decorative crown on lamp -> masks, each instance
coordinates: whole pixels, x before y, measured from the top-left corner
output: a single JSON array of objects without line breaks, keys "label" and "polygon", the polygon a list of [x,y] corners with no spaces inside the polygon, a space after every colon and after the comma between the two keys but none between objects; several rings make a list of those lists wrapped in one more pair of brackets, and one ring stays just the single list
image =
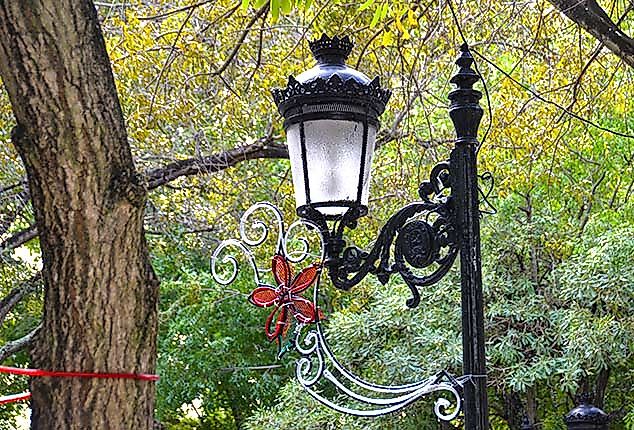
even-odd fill
[{"label": "decorative crown on lamp", "polygon": [[389,90],[381,88],[378,77],[371,81],[365,74],[346,66],[345,61],[354,46],[348,37],[329,37],[324,34],[320,39],[310,42],[310,48],[317,62],[316,66],[302,73],[296,78],[290,76],[286,89],[272,89],[273,97],[284,120],[296,200],[297,214],[307,219],[316,210],[328,219],[337,219],[349,211],[354,219],[367,214],[371,165],[379,123],[378,118],[383,112],[391,94]]}]

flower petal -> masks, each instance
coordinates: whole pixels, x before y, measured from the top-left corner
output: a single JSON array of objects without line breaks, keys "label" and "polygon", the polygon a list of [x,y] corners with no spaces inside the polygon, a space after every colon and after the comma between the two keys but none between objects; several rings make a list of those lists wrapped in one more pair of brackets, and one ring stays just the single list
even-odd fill
[{"label": "flower petal", "polygon": [[[286,306],[282,306],[274,309],[268,317],[265,323],[265,333],[268,340],[271,341],[280,337],[285,326],[286,326],[287,316],[288,311]],[[271,324],[275,318],[276,319],[275,326],[272,332],[271,330]],[[274,317],[277,313],[277,318]]]},{"label": "flower petal", "polygon": [[274,278],[278,285],[282,285],[288,287],[290,283],[292,276],[292,270],[285,257],[278,254],[273,257],[272,264],[272,270]]},{"label": "flower petal", "polygon": [[320,265],[314,264],[303,269],[294,279],[290,287],[291,293],[298,294],[304,291],[314,283],[317,277],[317,270]]},{"label": "flower petal", "polygon": [[285,324],[282,330],[281,337],[285,338],[287,335],[288,331],[290,328],[292,324],[292,314],[291,312],[287,312],[287,317],[285,323]]},{"label": "flower petal", "polygon": [[279,297],[278,292],[273,288],[269,286],[264,285],[260,285],[252,291],[248,298],[249,302],[259,307],[267,307],[272,305]]},{"label": "flower petal", "polygon": [[316,315],[315,311],[315,307],[312,302],[302,297],[298,296],[292,296],[292,308],[293,314],[298,321],[303,324],[310,323],[314,322]]}]

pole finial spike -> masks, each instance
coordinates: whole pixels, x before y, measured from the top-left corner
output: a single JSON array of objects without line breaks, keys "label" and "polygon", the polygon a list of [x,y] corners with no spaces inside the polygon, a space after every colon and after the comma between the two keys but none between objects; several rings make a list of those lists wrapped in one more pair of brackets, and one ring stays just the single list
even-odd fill
[{"label": "pole finial spike", "polygon": [[475,139],[477,135],[479,124],[483,114],[483,111],[478,102],[482,96],[481,92],[473,89],[473,85],[480,79],[480,75],[472,68],[474,61],[473,57],[469,51],[468,46],[465,42],[460,48],[460,53],[455,63],[459,66],[458,72],[451,78],[450,82],[456,85],[456,89],[450,92],[449,97],[451,102],[450,107],[450,115],[456,129],[457,137],[462,138],[468,137]]}]

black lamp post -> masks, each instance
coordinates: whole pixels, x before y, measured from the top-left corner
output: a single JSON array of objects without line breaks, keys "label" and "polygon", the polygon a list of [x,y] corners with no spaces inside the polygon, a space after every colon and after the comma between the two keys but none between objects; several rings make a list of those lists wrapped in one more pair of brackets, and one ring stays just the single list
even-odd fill
[{"label": "black lamp post", "polygon": [[381,88],[378,78],[371,80],[361,73],[346,66],[345,61],[353,46],[348,38],[323,37],[309,44],[318,64],[296,78],[290,77],[287,88],[273,90],[274,98],[284,118],[296,198],[297,214],[318,226],[325,242],[325,267],[332,282],[336,287],[347,290],[361,281],[367,274],[372,273],[384,284],[392,274],[399,274],[413,293],[407,304],[413,308],[420,302],[418,288],[436,283],[447,273],[459,252],[461,264],[463,351],[465,374],[470,376],[470,383],[464,384],[464,415],[467,429],[487,429],[488,425],[484,339],[478,196],[476,164],[477,132],[483,113],[479,103],[482,94],[471,87],[481,78],[472,68],[473,60],[467,46],[463,44],[457,63],[460,69],[450,81],[458,87],[448,95],[451,102],[449,111],[457,136],[449,161],[433,167],[429,180],[420,185],[419,192],[421,200],[407,205],[390,218],[380,233],[372,250],[366,252],[346,243],[342,237],[345,228],[355,228],[359,218],[367,214],[370,170],[379,117],[390,96],[390,91]]},{"label": "black lamp post", "polygon": [[[253,270],[256,287],[248,298],[253,305],[273,308],[265,323],[266,338],[279,344],[279,357],[293,348],[301,355],[295,366],[298,382],[317,400],[340,412],[361,416],[376,416],[400,410],[420,398],[442,392],[450,395],[436,399],[434,411],[439,420],[452,421],[463,411],[466,430],[488,430],[484,340],[478,197],[476,164],[477,132],[483,112],[478,103],[482,94],[472,88],[480,77],[470,68],[474,61],[465,44],[456,63],[461,68],[451,81],[458,87],[449,94],[451,115],[457,137],[449,160],[438,164],[431,170],[429,179],[418,186],[420,199],[401,208],[386,222],[370,251],[361,250],[343,239],[344,230],[356,228],[358,219],[368,213],[370,168],[379,124],[378,119],[390,97],[390,91],[381,88],[378,78],[371,80],[363,74],[346,66],[345,61],[353,46],[348,37],[323,37],[309,44],[318,64],[296,78],[290,77],[287,88],[273,90],[274,98],[284,119],[296,199],[297,214],[302,219],[285,228],[280,211],[267,201],[255,204],[243,215],[240,226],[241,240],[231,239],[222,242],[211,257],[211,270],[217,282],[227,285],[237,278],[237,260],[233,255],[221,256],[227,247],[234,247],[245,255]],[[435,284],[450,270],[459,254],[461,263],[463,354],[464,376],[454,377],[444,370],[413,383],[385,386],[364,380],[341,364],[329,346],[322,327],[319,304],[319,281],[323,266],[336,288],[348,290],[372,273],[383,284],[397,273],[410,289],[412,296],[406,303],[413,308],[420,303],[419,288]],[[250,219],[258,209],[274,215],[278,234],[276,253],[272,260],[273,284],[266,284],[252,249],[264,243],[269,236],[265,221]],[[302,237],[304,249],[293,255],[288,246],[289,232],[299,225],[308,226],[319,235],[320,261],[305,267],[295,276],[290,263],[299,263],[315,254],[309,253],[309,241]],[[325,397],[321,384],[329,384],[346,396],[335,400]],[[313,302],[301,295],[313,284]],[[228,276],[221,276],[218,265],[229,265]],[[249,227],[257,232],[255,237],[248,233]]]}]

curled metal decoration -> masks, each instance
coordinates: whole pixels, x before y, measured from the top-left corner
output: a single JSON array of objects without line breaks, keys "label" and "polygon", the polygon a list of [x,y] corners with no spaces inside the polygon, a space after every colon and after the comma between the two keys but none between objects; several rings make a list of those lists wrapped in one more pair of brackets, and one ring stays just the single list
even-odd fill
[{"label": "curled metal decoration", "polygon": [[[255,257],[251,251],[242,241],[234,239],[230,239],[224,241],[217,247],[212,255],[210,265],[212,275],[215,281],[222,285],[228,285],[236,280],[238,273],[238,263],[236,258],[231,254],[220,257],[222,255],[226,248],[235,247],[239,249],[248,259],[254,273],[254,281],[256,285],[260,283],[260,272],[258,269],[256,262]],[[230,264],[231,268],[230,275],[225,277],[218,273],[217,265],[219,264]]]},{"label": "curled metal decoration", "polygon": [[[282,215],[278,208],[268,202],[260,202],[251,206],[241,217],[239,227],[240,239],[230,239],[222,241],[212,254],[210,261],[211,272],[215,281],[222,285],[229,285],[236,279],[239,271],[236,257],[231,254],[225,255],[227,248],[236,248],[246,257],[253,271],[255,284],[261,284],[261,273],[270,272],[270,268],[258,266],[252,249],[265,243],[270,234],[269,226],[260,218],[252,219],[257,212],[265,212],[273,215],[277,231],[276,242],[276,251],[286,256],[291,262],[298,263],[315,254],[310,253],[308,240],[304,237],[294,238],[302,244],[302,249],[288,252],[288,242],[293,232],[302,225],[316,231],[317,226],[306,220],[300,220],[295,222],[285,231]],[[218,266],[230,264],[230,273],[228,277],[219,273]],[[252,236],[249,232],[248,227],[257,232],[257,236]],[[323,249],[318,255],[322,259]]]},{"label": "curled metal decoration", "polygon": [[[355,375],[339,362],[328,345],[322,323],[317,315],[315,323],[308,325],[296,324],[294,346],[300,357],[296,363],[296,377],[300,385],[313,397],[326,406],[343,413],[359,416],[378,416],[399,410],[420,398],[436,393],[447,393],[437,399],[434,405],[434,411],[439,420],[450,421],[457,417],[461,410],[464,379],[456,379],[444,371],[417,382],[395,386],[374,384]],[[285,230],[280,211],[270,203],[258,203],[246,211],[240,222],[240,240],[233,239],[222,242],[211,257],[211,269],[214,279],[221,284],[226,285],[236,279],[238,271],[237,260],[233,255],[222,256],[230,247],[244,254],[254,270],[256,284],[260,284],[260,274],[263,270],[258,267],[252,248],[262,245],[269,236],[268,226],[259,218],[249,225],[258,232],[257,237],[248,236],[247,225],[256,212],[263,211],[273,213],[276,222],[277,232],[277,251],[293,262],[300,262],[309,257],[318,257],[321,262],[326,259],[326,243],[321,226],[309,220],[302,219],[292,224]],[[402,210],[403,218],[396,218],[382,234],[387,237],[389,232],[395,232],[386,241],[391,244],[394,239],[394,234],[415,236],[416,241],[423,240],[418,235],[442,235],[445,227],[433,224],[424,227],[419,221],[410,221],[411,225],[403,229],[407,224],[405,220],[422,208],[436,208],[424,202],[406,207]],[[397,241],[395,263],[414,261],[413,267],[425,266],[430,260],[438,263],[437,250],[432,247],[431,255],[427,255],[424,261],[402,249],[406,240],[399,237]],[[353,407],[325,397],[321,391],[328,383],[360,407]],[[305,236],[294,237],[294,232],[301,227],[318,234],[319,250],[311,253],[310,242]],[[319,301],[319,290],[322,271],[320,266],[313,292],[313,302],[317,309]],[[228,278],[220,275],[216,265],[230,263],[231,272]],[[288,243],[292,237],[301,244],[299,250],[289,250]],[[412,285],[419,285],[422,281],[412,274]],[[386,248],[381,248],[384,254]]]}]

